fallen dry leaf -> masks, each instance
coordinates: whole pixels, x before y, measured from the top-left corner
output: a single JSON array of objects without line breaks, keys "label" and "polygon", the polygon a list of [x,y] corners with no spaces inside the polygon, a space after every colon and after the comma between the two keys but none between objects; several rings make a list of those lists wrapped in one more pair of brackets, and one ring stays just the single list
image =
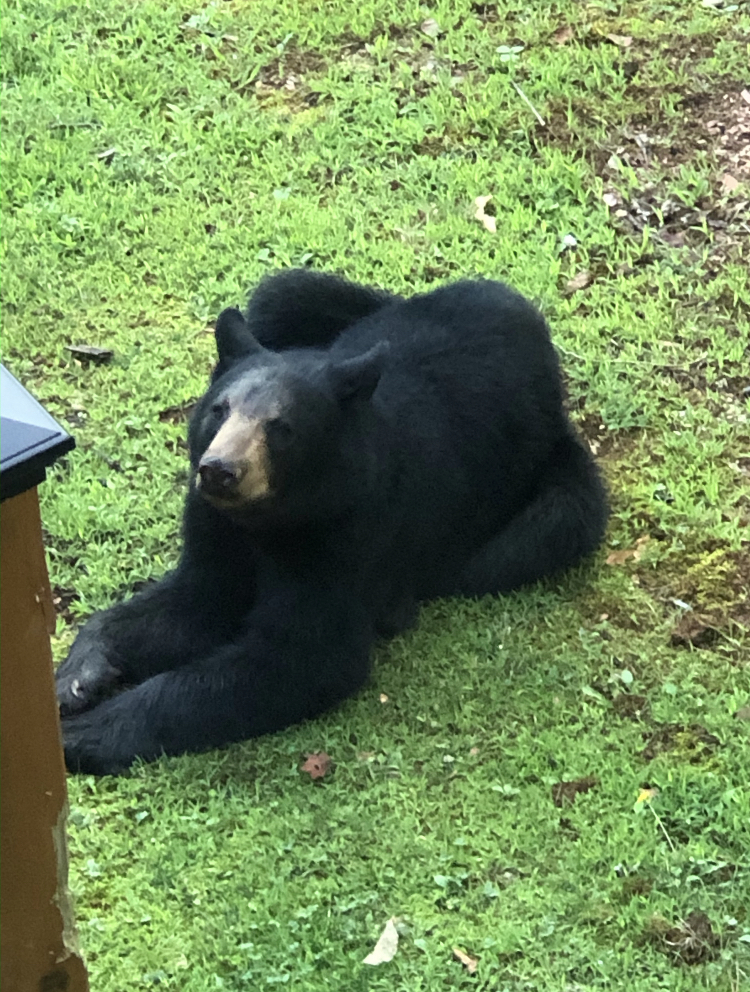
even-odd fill
[{"label": "fallen dry leaf", "polygon": [[472,957],[457,947],[453,947],[452,949],[454,957],[457,959],[465,966],[469,974],[475,974],[478,966],[478,959]]},{"label": "fallen dry leaf", "polygon": [[734,715],[735,719],[746,720],[750,720],[750,704],[738,708]]},{"label": "fallen dry leaf", "polygon": [[395,919],[393,916],[386,924],[384,929],[373,950],[364,958],[363,963],[374,966],[391,961],[395,955],[397,950],[399,937],[395,924]]},{"label": "fallen dry leaf", "polygon": [[641,559],[645,546],[650,542],[650,535],[644,535],[637,540],[634,548],[630,549],[622,549],[610,553],[604,562],[609,565],[622,565],[631,558],[636,562]]},{"label": "fallen dry leaf", "polygon": [[630,36],[625,36],[617,34],[607,34],[606,38],[619,47],[626,48],[630,47],[634,39]]},{"label": "fallen dry leaf", "polygon": [[442,33],[438,22],[433,18],[428,18],[422,22],[421,29],[424,34],[431,38],[437,38]]},{"label": "fallen dry leaf", "polygon": [[569,25],[564,25],[554,32],[552,39],[556,44],[561,45],[566,44],[573,39],[574,35],[573,28]]},{"label": "fallen dry leaf", "polygon": [[81,361],[89,361],[98,364],[103,364],[111,360],[113,356],[113,350],[91,345],[80,344],[78,345],[70,345],[67,349],[75,358]]},{"label": "fallen dry leaf", "polygon": [[593,274],[588,270],[583,270],[566,283],[566,291],[569,293],[573,293],[589,286],[593,281]]},{"label": "fallen dry leaf", "polygon": [[552,798],[555,806],[562,807],[566,802],[572,804],[579,793],[583,794],[598,786],[599,780],[597,776],[590,775],[578,780],[560,782],[552,786]]},{"label": "fallen dry leaf", "polygon": [[306,755],[306,760],[301,767],[301,771],[309,773],[313,780],[323,778],[330,770],[333,763],[331,757],[324,752],[319,752]]},{"label": "fallen dry leaf", "polygon": [[750,104],[750,90],[745,89],[741,91],[741,96],[744,101],[749,104]]},{"label": "fallen dry leaf", "polygon": [[725,173],[722,177],[722,186],[726,191],[731,192],[737,189],[740,184],[739,180],[729,173]]},{"label": "fallen dry leaf", "polygon": [[602,197],[603,201],[608,207],[613,208],[617,207],[620,203],[619,197],[615,194],[611,192],[605,192]]},{"label": "fallen dry leaf", "polygon": [[470,748],[469,753],[470,755],[475,756],[479,754],[479,748],[477,747],[474,747]]},{"label": "fallen dry leaf", "polygon": [[476,197],[474,203],[476,208],[474,216],[490,233],[495,234],[497,229],[495,216],[486,213],[485,208],[492,199],[491,195],[481,196]]}]

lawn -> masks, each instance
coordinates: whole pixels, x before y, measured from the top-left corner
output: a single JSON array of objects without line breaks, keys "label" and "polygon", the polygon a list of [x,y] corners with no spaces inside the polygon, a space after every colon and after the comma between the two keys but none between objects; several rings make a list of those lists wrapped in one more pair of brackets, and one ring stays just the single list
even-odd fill
[{"label": "lawn", "polygon": [[[212,365],[212,321],[272,268],[307,264],[408,294],[467,274],[503,278],[533,298],[547,314],[564,364],[571,412],[608,475],[613,511],[606,545],[593,562],[560,580],[499,599],[436,602],[423,610],[416,630],[379,649],[370,688],[326,718],[226,750],[139,766],[126,778],[70,778],[72,879],[82,942],[95,992],[242,992],[250,989],[565,992],[605,989],[737,992],[750,987],[750,234],[750,15],[745,4],[709,0],[438,2],[267,0],[216,2],[5,0],[3,23],[3,361],[76,437],[77,448],[41,487],[46,544],[59,615],[55,651],[61,658],[83,619],[161,574],[176,561],[186,477],[185,421]],[[373,967],[361,963],[392,916],[402,936],[393,961]],[[335,766],[319,781],[300,770],[306,753],[327,751]],[[84,343],[112,350],[111,361],[97,363],[68,350]]]}]

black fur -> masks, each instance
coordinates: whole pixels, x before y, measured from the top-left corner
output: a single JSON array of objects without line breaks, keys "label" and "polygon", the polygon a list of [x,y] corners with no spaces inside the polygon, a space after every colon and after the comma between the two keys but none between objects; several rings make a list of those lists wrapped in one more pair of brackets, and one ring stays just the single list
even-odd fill
[{"label": "black fur", "polygon": [[356,691],[367,681],[373,640],[408,628],[421,601],[440,596],[502,593],[566,568],[593,551],[602,538],[607,516],[604,489],[590,455],[575,436],[563,409],[558,363],[544,320],[525,299],[501,283],[465,281],[405,300],[308,271],[290,270],[264,281],[251,299],[246,323],[237,311],[225,311],[217,325],[219,360],[211,386],[194,414],[189,433],[192,466],[195,471],[233,404],[264,423],[270,469],[270,495],[215,506],[191,483],[185,508],[183,553],[176,571],[130,600],[96,616],[85,626],[57,677],[68,768],[95,773],[118,773],[135,759],[200,750],[270,732],[325,711]]}]

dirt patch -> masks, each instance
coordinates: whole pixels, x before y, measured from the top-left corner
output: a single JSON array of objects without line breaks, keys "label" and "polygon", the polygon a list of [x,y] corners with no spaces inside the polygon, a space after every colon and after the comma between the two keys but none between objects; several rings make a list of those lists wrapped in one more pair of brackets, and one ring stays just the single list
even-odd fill
[{"label": "dirt patch", "polygon": [[278,89],[284,88],[291,91],[309,75],[321,72],[326,68],[326,60],[319,53],[290,48],[277,58],[263,67],[260,71],[256,86]]},{"label": "dirt patch", "polygon": [[707,915],[699,910],[693,910],[685,919],[673,924],[661,917],[652,918],[648,930],[649,939],[661,950],[675,958],[678,962],[689,965],[701,964],[714,959],[718,953],[720,945],[720,938],[714,931]]},{"label": "dirt patch", "polygon": [[735,174],[737,178],[750,175],[750,91],[740,83],[725,83],[717,91],[688,93],[677,104],[678,117],[665,120],[648,113],[635,116],[631,123],[634,128],[645,127],[647,149],[640,149],[643,153],[667,167],[677,166],[691,160],[697,151],[706,151],[714,155],[720,167]]},{"label": "dirt patch", "polygon": [[[320,94],[311,90],[309,83],[310,77],[323,72],[326,67],[326,61],[320,53],[303,51],[298,49],[287,49],[282,55],[263,66],[252,82],[247,84],[245,91],[252,91],[260,102],[266,102],[278,97],[283,98],[285,107],[291,110],[300,110],[315,106],[319,102]],[[243,91],[241,86],[237,89]]]},{"label": "dirt patch", "polygon": [[601,414],[595,411],[591,411],[574,418],[577,428],[584,438],[593,454],[600,458],[604,458],[616,452],[620,452],[641,433],[638,428],[629,428],[618,430],[610,430],[602,420]]},{"label": "dirt patch", "polygon": [[[713,262],[718,263],[737,254],[750,233],[750,200],[745,188],[750,182],[750,89],[742,82],[696,78],[694,85],[707,88],[685,94],[676,83],[641,82],[641,76],[648,76],[649,61],[635,44],[632,50],[636,58],[618,66],[628,84],[625,97],[635,109],[627,123],[612,133],[599,106],[583,94],[570,106],[567,101],[547,105],[544,125],[538,126],[530,139],[536,148],[550,144],[561,147],[569,154],[585,159],[602,179],[613,225],[624,233],[640,235],[647,228],[653,232],[655,246],[693,250],[696,263],[700,258],[696,249],[710,241]],[[708,157],[713,167],[711,190],[694,200],[684,195],[687,183],[680,168],[702,154]],[[693,60],[710,56],[718,40],[708,35],[684,40],[658,52],[682,66],[689,51]],[[641,187],[624,197],[619,193],[623,165],[635,173]],[[664,97],[672,104],[673,113],[664,113]],[[609,129],[611,134],[603,140],[600,136]],[[604,40],[595,34],[595,44]]]},{"label": "dirt patch", "polygon": [[67,625],[71,625],[77,623],[77,618],[71,610],[71,605],[80,599],[79,595],[75,590],[61,587],[56,585],[52,589],[52,600],[56,615]]},{"label": "dirt patch", "polygon": [[685,647],[704,648],[713,646],[718,640],[720,636],[719,631],[694,614],[690,613],[683,616],[671,633],[670,638],[672,646],[679,647]]},{"label": "dirt patch", "polygon": [[[686,365],[655,364],[654,369],[670,378],[681,386],[688,395],[692,390],[700,394],[700,403],[705,402],[705,394],[711,391],[721,392],[741,402],[746,398],[750,384],[750,373],[742,374],[742,364],[724,361],[721,366],[710,354],[711,341],[705,340],[695,342],[695,347],[701,349],[702,354]],[[750,348],[747,359],[750,360]]]},{"label": "dirt patch", "polygon": [[653,885],[653,880],[647,877],[636,875],[626,876],[622,881],[622,902],[628,902],[638,896],[646,896],[652,891]]},{"label": "dirt patch", "polygon": [[[750,202],[742,193],[742,184],[750,182],[750,92],[740,84],[724,82],[715,92],[688,93],[677,103],[677,115],[666,118],[648,111],[632,118],[600,172],[606,188],[604,194],[613,224],[626,233],[639,234],[647,228],[653,229],[657,241],[671,248],[695,249],[709,240],[714,262],[731,257],[750,233],[747,219]],[[691,203],[673,191],[673,181],[679,177],[681,167],[702,153],[708,156],[714,166],[711,191]],[[619,194],[620,170],[623,165],[631,168],[641,183],[641,188],[626,199]]]},{"label": "dirt patch", "polygon": [[635,694],[623,693],[612,699],[612,707],[616,714],[621,718],[636,721],[640,721],[648,719],[650,712],[650,707],[648,699],[644,696]]},{"label": "dirt patch", "polygon": [[[537,125],[531,135],[531,144],[537,151],[548,144],[562,149],[573,158],[582,159],[590,164],[594,172],[600,174],[612,153],[610,141],[595,140],[591,135],[601,130],[603,122],[597,109],[580,100],[572,109],[567,101],[551,99],[547,104],[544,114],[544,125]],[[571,127],[570,112],[573,108],[575,124]]]},{"label": "dirt patch", "polygon": [[642,753],[644,761],[652,761],[658,756],[668,753],[685,760],[692,764],[698,764],[712,756],[721,745],[720,740],[697,723],[687,726],[679,724],[661,724],[653,731],[645,732],[642,738],[648,742]]},{"label": "dirt patch", "polygon": [[572,804],[579,794],[584,794],[599,785],[599,780],[597,776],[591,775],[578,780],[560,782],[552,786],[551,792],[554,805],[558,807]]},{"label": "dirt patch", "polygon": [[660,563],[657,570],[641,569],[638,574],[638,584],[671,609],[676,605],[688,608],[673,630],[672,643],[676,646],[712,647],[725,634],[734,637],[750,631],[750,541],[737,550],[730,550],[709,541],[702,547],[695,547],[666,556]]},{"label": "dirt patch", "polygon": [[[327,66],[327,59],[319,52],[304,50],[279,44],[277,56],[259,67],[248,63],[247,56],[238,57],[236,62],[229,63],[225,60],[215,61],[210,74],[213,78],[224,78],[233,89],[242,96],[254,96],[260,103],[268,105],[278,104],[290,112],[300,111],[315,106],[319,101],[321,95],[311,89],[310,82],[314,76],[322,74]],[[222,42],[232,48],[236,47],[237,39],[226,35]],[[211,60],[211,53],[203,51],[204,57]]]},{"label": "dirt patch", "polygon": [[188,420],[192,414],[198,402],[197,398],[178,405],[172,406],[161,411],[158,416],[160,422],[165,423],[177,424],[182,423]]}]

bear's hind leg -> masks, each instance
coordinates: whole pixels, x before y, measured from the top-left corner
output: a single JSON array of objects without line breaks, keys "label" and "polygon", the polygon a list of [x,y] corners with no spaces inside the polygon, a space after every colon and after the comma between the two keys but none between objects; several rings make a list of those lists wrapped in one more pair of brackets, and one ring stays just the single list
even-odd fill
[{"label": "bear's hind leg", "polygon": [[385,292],[353,284],[335,276],[306,269],[289,269],[264,279],[252,295],[248,304],[247,323],[254,337],[265,347],[279,351],[289,348],[310,347],[327,347],[348,327],[379,309],[396,298]]},{"label": "bear's hind leg", "polygon": [[541,480],[542,487],[537,496],[499,533],[474,556],[461,574],[456,591],[464,595],[477,596],[504,593],[562,571],[576,563],[595,550],[604,535],[608,513],[605,489],[598,471],[589,454],[572,435],[559,443]]}]

